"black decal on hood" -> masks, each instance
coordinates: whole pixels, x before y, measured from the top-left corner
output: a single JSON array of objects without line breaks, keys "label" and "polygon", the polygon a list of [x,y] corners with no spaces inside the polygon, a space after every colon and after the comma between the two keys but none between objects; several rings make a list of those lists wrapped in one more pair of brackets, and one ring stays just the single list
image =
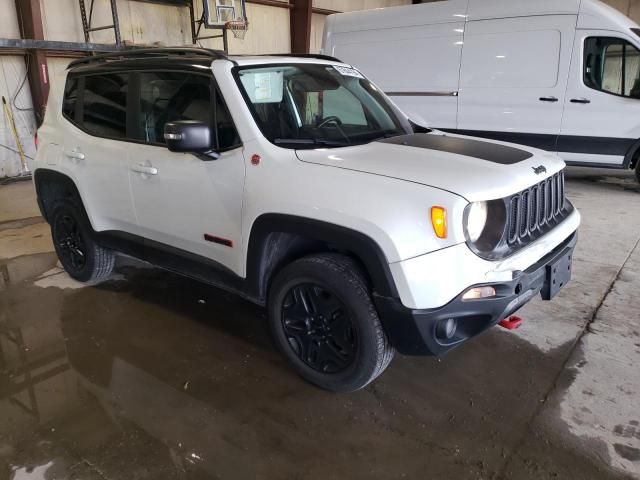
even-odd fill
[{"label": "black decal on hood", "polygon": [[383,143],[388,143],[413,147],[442,151],[476,158],[502,164],[514,164],[531,158],[533,154],[521,149],[478,140],[443,135],[425,134],[419,133],[393,137],[379,141]]}]

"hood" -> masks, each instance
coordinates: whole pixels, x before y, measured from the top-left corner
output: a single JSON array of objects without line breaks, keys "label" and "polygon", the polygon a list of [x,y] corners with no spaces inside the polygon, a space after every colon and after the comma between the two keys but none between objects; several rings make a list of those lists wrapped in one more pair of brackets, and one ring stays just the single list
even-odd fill
[{"label": "hood", "polygon": [[470,201],[490,200],[508,196],[526,189],[563,169],[565,163],[554,154],[532,148],[456,135],[437,133],[420,133],[395,137],[358,146],[331,149],[297,150],[296,155],[304,162],[351,170],[413,182],[455,193]]}]

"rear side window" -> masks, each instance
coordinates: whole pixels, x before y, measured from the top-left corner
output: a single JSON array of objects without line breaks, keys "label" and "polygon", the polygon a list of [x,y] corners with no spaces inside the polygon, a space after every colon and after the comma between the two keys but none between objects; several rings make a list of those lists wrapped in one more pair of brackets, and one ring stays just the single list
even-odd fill
[{"label": "rear side window", "polygon": [[117,74],[91,75],[84,77],[84,85],[81,109],[81,126],[88,132],[98,136],[114,138],[126,138],[127,128],[127,101],[129,86],[129,75],[125,73]]},{"label": "rear side window", "polygon": [[590,37],[585,40],[584,63],[584,82],[587,87],[616,95],[633,98],[640,98],[640,52],[631,44],[625,40],[613,37]]}]

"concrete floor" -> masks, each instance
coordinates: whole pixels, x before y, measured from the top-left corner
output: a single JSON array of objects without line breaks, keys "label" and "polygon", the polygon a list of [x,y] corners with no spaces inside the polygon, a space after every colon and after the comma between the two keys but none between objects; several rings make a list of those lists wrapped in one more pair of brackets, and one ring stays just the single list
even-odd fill
[{"label": "concrete floor", "polygon": [[572,282],[553,302],[532,301],[521,313],[527,321],[518,332],[495,328],[443,358],[397,357],[383,376],[363,391],[347,395],[328,394],[298,379],[274,350],[267,333],[264,310],[202,284],[138,264],[122,261],[114,280],[97,287],[85,287],[72,281],[56,266],[47,225],[39,218],[30,182],[0,187],[0,479],[318,479],[322,478],[439,479],[640,479],[640,261],[640,189],[630,175],[581,169],[569,170],[568,195],[584,215]]}]

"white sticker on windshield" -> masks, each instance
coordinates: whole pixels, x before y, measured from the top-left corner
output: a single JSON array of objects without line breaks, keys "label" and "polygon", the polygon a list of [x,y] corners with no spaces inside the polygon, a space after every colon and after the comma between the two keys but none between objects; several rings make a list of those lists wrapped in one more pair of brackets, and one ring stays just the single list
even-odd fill
[{"label": "white sticker on windshield", "polygon": [[355,69],[351,67],[340,66],[334,65],[333,68],[339,72],[341,74],[345,76],[349,76],[364,79],[364,76],[359,72]]}]

